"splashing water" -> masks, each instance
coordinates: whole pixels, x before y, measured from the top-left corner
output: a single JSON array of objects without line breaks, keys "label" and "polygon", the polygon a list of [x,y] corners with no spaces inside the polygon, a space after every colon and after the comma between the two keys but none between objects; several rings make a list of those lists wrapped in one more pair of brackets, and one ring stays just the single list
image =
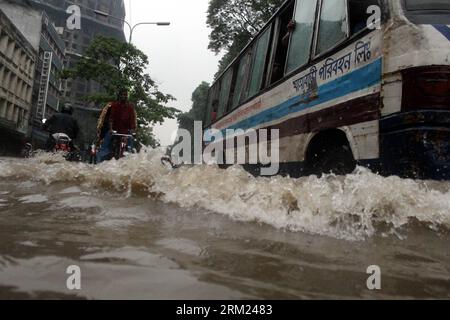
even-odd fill
[{"label": "splashing water", "polygon": [[314,176],[297,179],[282,177],[265,178],[252,176],[238,166],[223,170],[215,166],[200,166],[184,167],[177,170],[168,169],[161,164],[162,151],[149,149],[121,160],[108,162],[94,167],[86,164],[66,162],[62,156],[42,153],[29,160],[5,159],[0,161],[0,178],[21,180],[28,179],[49,185],[58,182],[66,182],[85,185],[94,189],[104,189],[129,196],[150,197],[168,203],[174,203],[184,208],[201,208],[213,212],[226,215],[237,221],[254,221],[271,225],[276,228],[296,232],[298,231],[349,240],[360,240],[380,234],[397,234],[400,229],[416,222],[434,230],[448,230],[450,226],[450,185],[445,183],[418,181],[403,179],[396,177],[381,177],[363,168],[359,168],[352,174],[342,177],[329,175],[319,178]]}]

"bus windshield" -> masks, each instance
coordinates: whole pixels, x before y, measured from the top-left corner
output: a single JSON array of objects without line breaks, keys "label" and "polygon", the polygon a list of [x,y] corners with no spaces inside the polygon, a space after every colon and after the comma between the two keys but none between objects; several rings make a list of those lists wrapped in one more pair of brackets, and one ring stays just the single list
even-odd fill
[{"label": "bus windshield", "polygon": [[450,1],[448,0],[431,0],[433,1],[427,0],[405,0],[406,4],[406,8],[408,11],[425,10],[450,10]]},{"label": "bus windshield", "polygon": [[416,24],[431,24],[446,25],[450,24],[450,0],[404,0],[405,13],[410,21]]}]

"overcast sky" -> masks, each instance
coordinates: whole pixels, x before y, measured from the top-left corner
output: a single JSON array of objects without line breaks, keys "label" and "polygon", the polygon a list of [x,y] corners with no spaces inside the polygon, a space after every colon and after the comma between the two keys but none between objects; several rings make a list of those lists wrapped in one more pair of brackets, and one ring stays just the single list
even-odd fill
[{"label": "overcast sky", "polygon": [[[133,33],[133,43],[148,55],[150,60],[149,74],[160,85],[160,91],[176,96],[177,100],[169,105],[188,112],[192,105],[191,96],[196,87],[203,81],[211,83],[217,68],[219,57],[207,49],[209,40],[208,36],[210,32],[206,25],[206,14],[209,0],[195,0],[191,1],[181,0],[125,0],[127,11],[127,20],[133,25],[140,22],[150,22],[167,21],[172,23],[169,27],[163,27],[152,25],[145,25],[137,27]],[[177,129],[176,120],[170,120],[155,128],[155,134],[163,145],[168,145],[172,135]],[[125,27],[127,38],[129,34],[128,27]]]}]

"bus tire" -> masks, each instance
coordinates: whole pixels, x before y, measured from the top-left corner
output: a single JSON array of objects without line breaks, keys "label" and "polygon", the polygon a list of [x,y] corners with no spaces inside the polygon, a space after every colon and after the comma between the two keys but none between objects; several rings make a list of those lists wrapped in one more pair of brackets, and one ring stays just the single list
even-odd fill
[{"label": "bus tire", "polygon": [[332,173],[338,175],[344,175],[352,173],[356,167],[356,162],[348,142],[345,138],[345,141],[334,141],[334,143],[318,144],[312,146],[306,161],[306,170],[307,174],[320,176],[323,174],[328,174]]}]

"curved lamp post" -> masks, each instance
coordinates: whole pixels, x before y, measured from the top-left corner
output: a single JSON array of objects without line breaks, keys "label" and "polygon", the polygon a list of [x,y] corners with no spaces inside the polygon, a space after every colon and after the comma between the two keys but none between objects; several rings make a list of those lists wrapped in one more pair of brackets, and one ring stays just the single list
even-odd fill
[{"label": "curved lamp post", "polygon": [[171,22],[143,22],[136,24],[133,26],[125,20],[117,17],[112,16],[109,14],[105,12],[98,10],[94,10],[95,13],[106,18],[112,18],[120,21],[124,23],[128,26],[130,30],[129,43],[131,43],[133,33],[136,27],[143,25],[150,25],[165,26],[169,26]]}]

